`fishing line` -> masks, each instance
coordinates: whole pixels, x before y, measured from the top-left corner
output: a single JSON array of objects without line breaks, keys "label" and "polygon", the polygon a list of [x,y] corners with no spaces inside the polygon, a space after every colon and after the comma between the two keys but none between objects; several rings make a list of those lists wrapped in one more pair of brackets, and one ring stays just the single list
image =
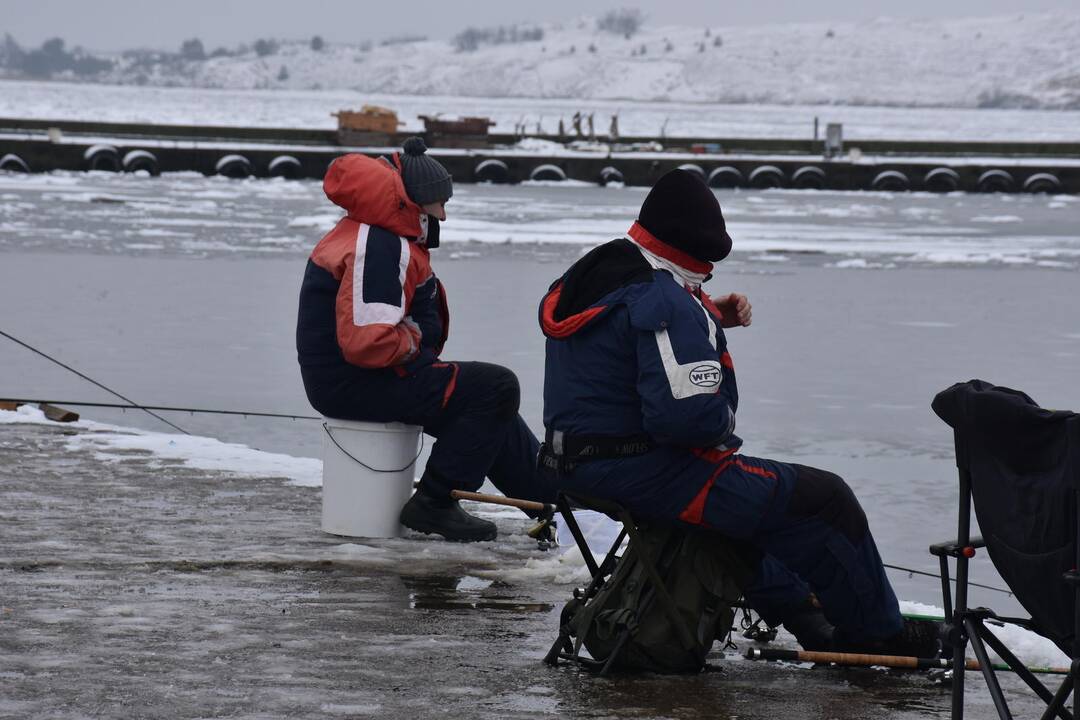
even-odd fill
[{"label": "fishing line", "polygon": [[[883,567],[889,568],[923,576],[932,577],[941,580],[941,576],[936,573],[899,566],[886,563],[882,563]],[[968,581],[967,585],[1000,592],[1012,596],[1014,593],[1010,590],[987,585],[974,582]],[[950,578],[953,583],[957,583],[955,578]]]},{"label": "fishing line", "polygon": [[11,399],[3,398],[17,403],[34,404],[69,405],[79,407],[91,407],[128,410],[152,410],[162,412],[178,412],[192,414],[212,414],[250,417],[260,417],[299,420],[321,420],[321,417],[313,416],[240,410],[228,410],[166,406],[162,406],[91,402],[85,402],[64,400],[24,399]]},{"label": "fishing line", "polygon": [[185,435],[190,435],[190,433],[147,408],[140,406],[129,398],[110,388],[79,371],[21,340],[1,330],[0,335],[65,369],[85,380],[130,404],[135,409],[142,410],[162,422]]}]

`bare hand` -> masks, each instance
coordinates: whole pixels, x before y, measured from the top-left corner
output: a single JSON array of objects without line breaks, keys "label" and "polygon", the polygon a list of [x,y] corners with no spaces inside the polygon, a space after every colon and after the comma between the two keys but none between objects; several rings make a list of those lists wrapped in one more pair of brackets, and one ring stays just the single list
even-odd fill
[{"label": "bare hand", "polygon": [[712,298],[713,302],[721,312],[722,316],[721,327],[730,328],[740,326],[750,326],[752,321],[752,307],[746,295],[736,293]]}]

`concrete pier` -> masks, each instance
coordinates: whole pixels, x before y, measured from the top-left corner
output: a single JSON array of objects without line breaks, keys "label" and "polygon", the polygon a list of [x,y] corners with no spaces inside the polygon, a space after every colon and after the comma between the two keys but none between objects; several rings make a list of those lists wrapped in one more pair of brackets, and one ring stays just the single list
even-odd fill
[{"label": "concrete pier", "polygon": [[[651,185],[662,174],[676,167],[690,168],[715,188],[778,188],[887,191],[1080,193],[1080,143],[1023,143],[847,141],[848,153],[832,158],[823,157],[819,142],[807,140],[687,138],[664,139],[660,150],[654,138],[621,138],[619,143],[566,146],[547,136],[542,152],[517,148],[518,137],[495,135],[480,138],[429,137],[430,153],[448,167],[457,182],[579,181],[603,184]],[[0,170],[28,172],[71,170],[144,171],[150,173],[185,171],[241,177],[321,178],[332,159],[348,151],[382,156],[399,148],[402,136],[371,137],[380,142],[343,146],[333,131],[284,129],[130,125],[111,123],[52,122],[47,120],[0,120]]]}]

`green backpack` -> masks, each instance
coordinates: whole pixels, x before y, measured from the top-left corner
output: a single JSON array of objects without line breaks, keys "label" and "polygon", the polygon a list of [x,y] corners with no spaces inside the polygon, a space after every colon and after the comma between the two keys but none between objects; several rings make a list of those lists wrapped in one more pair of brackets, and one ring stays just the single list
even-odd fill
[{"label": "green backpack", "polygon": [[[725,638],[735,622],[735,606],[741,599],[743,587],[751,577],[746,549],[712,533],[681,528],[644,526],[639,528],[641,546],[631,541],[609,577],[593,598],[570,608],[573,617],[569,621],[577,655],[583,643],[594,660],[604,661],[618,649],[612,669],[666,673],[689,673],[701,671],[714,640]],[[653,562],[682,622],[681,627],[674,623],[641,558],[642,549]],[[620,648],[620,637],[629,631]]]}]

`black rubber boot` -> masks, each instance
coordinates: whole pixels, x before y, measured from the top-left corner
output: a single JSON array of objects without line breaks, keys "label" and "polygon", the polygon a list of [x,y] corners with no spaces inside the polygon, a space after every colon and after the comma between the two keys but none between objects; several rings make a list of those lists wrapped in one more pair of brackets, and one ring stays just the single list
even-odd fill
[{"label": "black rubber boot", "polygon": [[889,638],[878,640],[846,642],[838,642],[837,651],[908,657],[933,658],[938,656],[942,648],[942,635],[943,623],[930,620],[922,620],[905,618],[903,629],[895,635]]},{"label": "black rubber boot", "polygon": [[834,649],[834,627],[825,617],[821,609],[808,602],[807,604],[785,617],[782,624],[787,631],[794,635],[800,646],[806,651],[830,651]]},{"label": "black rubber boot", "polygon": [[886,654],[924,658],[930,658],[937,657],[941,649],[941,640],[943,624],[932,620],[922,620],[905,618],[903,630],[895,636],[884,641],[887,650]]},{"label": "black rubber boot", "polygon": [[421,485],[402,509],[399,518],[402,525],[412,530],[427,534],[435,533],[441,535],[447,540],[461,542],[489,541],[497,537],[497,526],[492,522],[475,517],[465,512],[456,500],[431,494]]}]

